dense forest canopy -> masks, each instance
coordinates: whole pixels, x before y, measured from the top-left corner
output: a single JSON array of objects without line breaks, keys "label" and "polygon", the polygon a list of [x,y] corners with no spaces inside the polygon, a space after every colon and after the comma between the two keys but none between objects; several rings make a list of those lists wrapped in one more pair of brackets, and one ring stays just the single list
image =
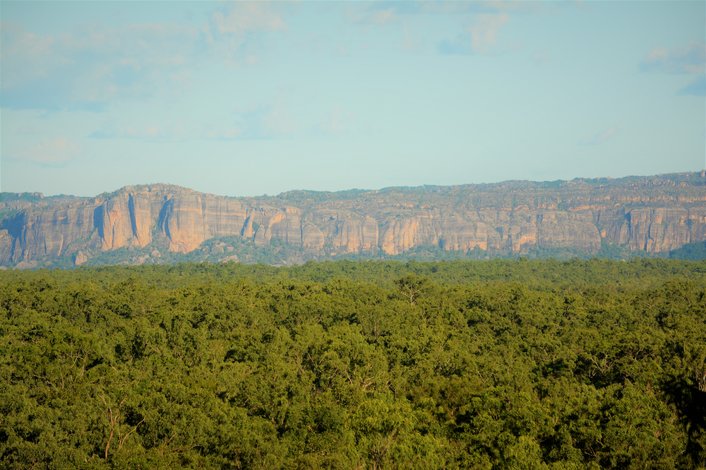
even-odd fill
[{"label": "dense forest canopy", "polygon": [[695,468],[706,464],[706,262],[645,259],[626,262],[598,260],[521,260],[422,262],[326,262],[286,268],[236,264],[87,268],[65,271],[0,271],[0,466],[7,468],[324,468]]}]

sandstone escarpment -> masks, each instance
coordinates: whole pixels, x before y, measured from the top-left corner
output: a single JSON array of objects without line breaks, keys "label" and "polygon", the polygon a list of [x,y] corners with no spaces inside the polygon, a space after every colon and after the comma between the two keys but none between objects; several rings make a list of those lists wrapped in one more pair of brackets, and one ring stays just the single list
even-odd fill
[{"label": "sandstone escarpment", "polygon": [[[232,237],[259,247],[288,246],[303,254],[317,257],[341,254],[396,255],[423,246],[449,251],[481,250],[493,254],[526,253],[536,249],[568,249],[591,254],[607,243],[627,250],[655,253],[666,252],[687,244],[706,240],[706,179],[696,173],[650,177],[541,183],[522,182],[446,187],[393,188],[377,191],[353,191],[338,193],[292,192],[275,197],[233,198],[201,193],[176,186],[156,185],[129,187],[93,198],[56,197],[3,194],[0,200],[0,265],[35,265],[66,258],[82,264],[97,254],[123,249],[141,249],[179,253],[190,253],[213,238]],[[238,256],[221,248],[225,256]]]}]

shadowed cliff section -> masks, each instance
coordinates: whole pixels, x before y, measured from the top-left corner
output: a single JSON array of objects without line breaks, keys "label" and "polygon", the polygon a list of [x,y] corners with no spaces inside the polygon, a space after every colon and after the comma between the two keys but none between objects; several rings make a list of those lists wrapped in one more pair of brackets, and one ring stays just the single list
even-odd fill
[{"label": "shadowed cliff section", "polygon": [[0,198],[0,265],[30,267],[82,263],[112,254],[108,262],[165,262],[179,255],[208,252],[210,259],[249,261],[243,250],[279,250],[279,262],[286,263],[340,256],[380,257],[402,255],[420,250],[436,253],[472,253],[489,257],[540,253],[579,253],[591,256],[605,251],[606,247],[625,253],[663,254],[706,240],[706,179],[703,174],[690,173],[655,176],[544,182],[514,181],[480,185],[406,187],[335,192],[293,191],[273,197],[239,198],[207,194],[176,186],[159,184],[127,187],[92,198],[54,197],[3,193]]}]

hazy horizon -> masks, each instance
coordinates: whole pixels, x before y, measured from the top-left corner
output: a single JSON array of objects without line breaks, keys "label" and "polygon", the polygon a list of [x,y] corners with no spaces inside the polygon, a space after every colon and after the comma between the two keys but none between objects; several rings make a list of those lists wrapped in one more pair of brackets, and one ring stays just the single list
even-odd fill
[{"label": "hazy horizon", "polygon": [[333,191],[404,186],[479,184],[516,180],[546,181],[607,177],[614,178],[700,171],[706,166],[706,5],[702,2],[280,2],[1,2],[0,27],[0,191],[89,196],[156,181],[227,196],[274,195],[293,190]]},{"label": "hazy horizon", "polygon": [[156,186],[160,185],[167,186],[175,186],[203,193],[226,197],[243,198],[273,197],[292,192],[298,192],[331,193],[353,191],[381,191],[390,189],[401,188],[444,187],[482,185],[496,185],[505,183],[522,182],[540,183],[567,182],[574,180],[599,180],[603,179],[618,180],[625,178],[632,178],[655,177],[700,172],[696,172],[679,172],[650,175],[628,175],[617,177],[578,177],[567,179],[543,180],[524,180],[518,179],[451,184],[447,185],[428,184],[412,185],[399,185],[380,187],[353,187],[330,190],[323,190],[308,188],[298,188],[286,189],[277,193],[265,193],[244,195],[232,193],[216,193],[195,188],[166,182],[155,182],[133,183],[114,188],[109,188],[93,194],[56,193],[50,194],[39,191],[0,191],[0,193],[25,194],[41,193],[43,197],[72,196],[89,198],[118,191],[127,187]]}]

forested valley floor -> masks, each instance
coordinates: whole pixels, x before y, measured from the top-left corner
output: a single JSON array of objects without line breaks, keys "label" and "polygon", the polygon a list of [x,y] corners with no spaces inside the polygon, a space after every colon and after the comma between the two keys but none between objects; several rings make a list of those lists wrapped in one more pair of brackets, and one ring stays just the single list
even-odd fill
[{"label": "forested valley floor", "polygon": [[706,262],[656,260],[614,261],[499,260],[495,261],[310,263],[288,268],[236,264],[90,268],[64,271],[0,271],[0,468],[529,468],[704,468],[706,456]]}]

